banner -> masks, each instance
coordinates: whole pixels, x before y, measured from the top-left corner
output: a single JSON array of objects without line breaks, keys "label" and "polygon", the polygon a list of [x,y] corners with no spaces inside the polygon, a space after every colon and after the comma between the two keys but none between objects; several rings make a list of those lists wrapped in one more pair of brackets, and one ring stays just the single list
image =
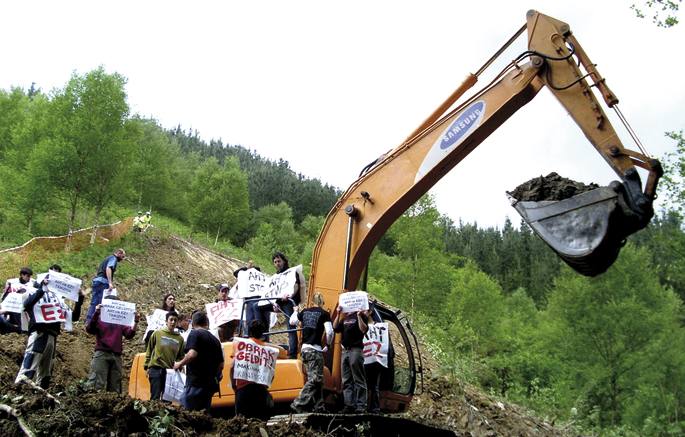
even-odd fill
[{"label": "banner", "polygon": [[47,286],[48,290],[62,296],[75,302],[78,301],[80,291],[82,284],[82,280],[60,272],[50,271],[47,275],[48,281]]},{"label": "banner", "polygon": [[6,298],[1,302],[0,309],[3,311],[13,313],[20,313],[24,311],[23,302],[23,294],[21,293],[12,292],[7,294]]},{"label": "banner", "polygon": [[233,353],[234,357],[233,368],[233,375],[235,379],[240,379],[264,385],[268,387],[272,383],[275,371],[277,357],[279,352],[277,348],[269,346],[259,345],[251,339],[235,337],[233,343]]},{"label": "banner", "polygon": [[368,325],[368,330],[364,337],[363,356],[364,354],[364,365],[377,362],[387,368],[388,364],[389,336],[388,323],[374,323]]},{"label": "banner", "polygon": [[243,302],[243,299],[231,299],[233,300],[221,301],[214,303],[209,303],[205,305],[207,315],[209,319],[209,327],[212,329],[224,324],[233,320],[240,320]]},{"label": "banner", "polygon": [[[270,278],[266,293],[265,292],[264,297],[276,298],[280,299],[286,296],[292,297],[296,281],[297,275],[302,275],[302,264],[294,267],[290,268],[279,274],[275,274]],[[260,301],[260,305],[266,304],[266,301]],[[269,301],[268,302],[273,303],[273,301]]]},{"label": "banner", "polygon": [[166,324],[166,317],[167,311],[160,309],[156,309],[151,315],[146,315],[146,319],[147,327],[145,332],[142,338],[144,343],[144,339],[148,337],[148,332],[163,328]]},{"label": "banner", "polygon": [[266,290],[268,278],[265,274],[253,268],[252,268],[238,272],[237,291],[237,296],[242,299],[254,297],[261,297]]},{"label": "banner", "polygon": [[109,299],[105,299],[101,305],[100,312],[100,318],[103,322],[131,327],[133,327],[135,323],[135,303]]},{"label": "banner", "polygon": [[343,313],[347,313],[359,311],[365,311],[369,309],[368,300],[368,296],[367,292],[363,291],[354,291],[352,292],[347,292],[340,294],[339,300],[339,304],[338,309]]}]

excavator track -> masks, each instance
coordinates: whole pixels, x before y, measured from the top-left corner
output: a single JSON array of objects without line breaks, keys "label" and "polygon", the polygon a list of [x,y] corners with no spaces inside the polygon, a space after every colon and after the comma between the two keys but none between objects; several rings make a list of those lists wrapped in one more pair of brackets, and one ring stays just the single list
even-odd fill
[{"label": "excavator track", "polygon": [[346,436],[389,437],[417,436],[454,437],[459,436],[455,432],[413,421],[401,415],[383,414],[334,414],[307,413],[303,414],[278,415],[273,416],[266,425],[271,426],[282,423],[298,423],[309,428],[317,430],[327,435]]}]

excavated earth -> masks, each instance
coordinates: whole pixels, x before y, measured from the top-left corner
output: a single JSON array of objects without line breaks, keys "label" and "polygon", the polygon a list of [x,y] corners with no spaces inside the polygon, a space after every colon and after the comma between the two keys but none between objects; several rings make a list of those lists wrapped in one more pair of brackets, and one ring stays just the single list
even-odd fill
[{"label": "excavated earth", "polygon": [[[3,336],[0,351],[0,404],[13,408],[25,426],[39,436],[85,436],[164,435],[187,436],[199,435],[234,436],[308,436],[341,435],[342,431],[321,432],[288,420],[268,425],[262,421],[231,416],[230,412],[218,411],[211,415],[187,411],[155,401],[142,401],[131,399],[125,394],[93,392],[83,384],[88,371],[95,340],[84,331],[82,322],[76,322],[73,331],[59,336],[52,383],[48,395],[26,385],[14,385],[14,379],[21,362],[27,336],[16,334]],[[155,232],[142,235],[148,247],[146,253],[128,256],[127,261],[146,272],[119,285],[121,299],[137,303],[138,310],[149,315],[159,304],[164,294],[169,291],[176,293],[178,310],[189,313],[215,298],[217,292],[210,284],[235,281],[231,272],[245,263],[216,253],[178,238],[166,238]],[[573,433],[551,425],[516,406],[504,403],[478,392],[475,388],[432,375],[438,368],[437,363],[423,350],[427,375],[423,393],[415,397],[409,411],[402,417],[449,430],[460,436],[565,436]],[[133,355],[144,350],[142,338],[146,323],[142,320],[135,339],[126,342],[123,356],[124,370],[123,393],[127,392],[129,370]],[[3,436],[25,436],[16,417],[0,410],[0,428]],[[356,427],[351,435],[366,435],[363,428]]]},{"label": "excavated earth", "polygon": [[546,176],[540,176],[532,179],[520,185],[509,194],[516,199],[520,201],[556,201],[563,200],[588,191],[598,188],[597,184],[592,183],[588,185],[562,177],[556,173],[552,172]]}]

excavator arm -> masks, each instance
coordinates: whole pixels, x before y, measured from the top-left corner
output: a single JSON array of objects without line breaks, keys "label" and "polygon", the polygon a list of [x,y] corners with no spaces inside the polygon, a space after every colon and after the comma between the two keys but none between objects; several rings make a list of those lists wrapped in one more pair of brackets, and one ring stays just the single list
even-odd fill
[{"label": "excavator arm", "polygon": [[[531,10],[527,15],[527,23],[475,74],[470,75],[463,84],[400,145],[366,167],[360,176],[341,196],[328,215],[314,250],[309,285],[309,297],[317,290],[323,293],[329,309],[333,308],[341,292],[356,289],[372,251],[384,233],[404,212],[513,114],[533,99],[542,88],[548,88],[572,117],[590,142],[617,174],[621,181],[565,200],[532,202],[514,200],[514,207],[538,235],[572,267],[581,273],[591,276],[604,272],[614,261],[627,236],[646,226],[653,214],[652,205],[661,171],[658,161],[624,147],[591,88],[596,87],[608,107],[616,107],[618,101],[565,23]],[[459,98],[477,83],[477,78],[508,45],[527,29],[528,49],[508,65],[492,82],[451,110]],[[333,360],[333,388],[339,390],[340,348],[336,343]],[[648,171],[647,181],[643,189],[636,166]]]}]

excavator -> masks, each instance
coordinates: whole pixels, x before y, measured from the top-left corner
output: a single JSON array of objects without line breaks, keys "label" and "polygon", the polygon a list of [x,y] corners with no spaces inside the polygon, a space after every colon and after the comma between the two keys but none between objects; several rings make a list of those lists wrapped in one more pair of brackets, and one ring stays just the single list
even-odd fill
[{"label": "excavator", "polygon": [[[514,199],[513,206],[535,233],[571,267],[581,274],[591,276],[601,274],[611,266],[629,235],[645,227],[653,216],[653,203],[662,169],[658,160],[650,158],[618,107],[618,100],[571,31],[568,24],[530,9],[523,25],[475,74],[471,74],[402,144],[365,167],[360,175],[341,196],[328,214],[314,249],[308,288],[309,300],[315,291],[322,293],[329,311],[333,311],[341,293],[357,290],[364,285],[368,261],[375,246],[387,230],[403,213],[512,115],[545,88],[555,96],[586,137],[617,175],[619,180],[564,200],[527,201]],[[380,302],[374,302],[373,319],[389,323],[395,357],[381,381],[381,409],[388,413],[405,411],[422,382],[421,356],[410,322],[405,314]],[[290,401],[296,397],[305,380],[300,361],[280,356],[270,391],[276,403]],[[528,48],[502,69],[492,81],[463,101],[457,103],[478,81],[478,77],[520,36],[527,31]],[[341,392],[341,346],[337,335],[333,346],[325,355],[325,387],[328,403],[335,403]],[[138,354],[133,362],[128,393],[134,398],[149,399],[149,385],[142,368],[143,354]],[[616,112],[640,151],[631,150],[624,146],[603,109],[601,102]],[[226,368],[220,390],[213,399],[213,406],[233,406],[234,399]],[[408,432],[410,425],[385,421],[373,422],[385,432],[395,428]],[[222,345],[227,356],[231,354],[231,343]],[[638,169],[646,173],[644,186]],[[316,414],[308,422],[315,425]]]}]

